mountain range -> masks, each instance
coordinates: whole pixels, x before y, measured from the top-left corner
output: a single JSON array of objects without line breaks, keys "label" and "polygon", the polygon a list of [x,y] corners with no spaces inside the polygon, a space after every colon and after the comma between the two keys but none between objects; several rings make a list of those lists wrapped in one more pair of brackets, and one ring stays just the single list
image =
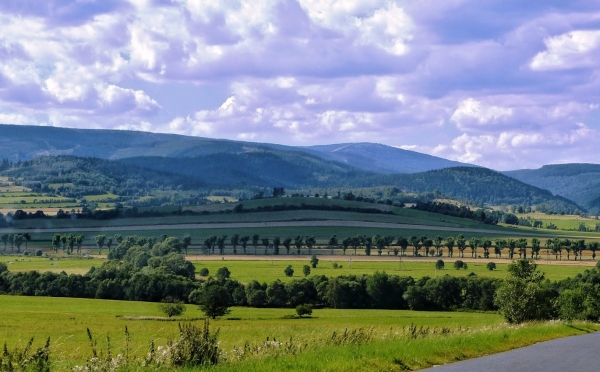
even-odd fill
[{"label": "mountain range", "polygon": [[545,166],[538,170],[519,170],[500,173],[492,170],[403,149],[372,143],[350,143],[301,147],[132,131],[77,129],[37,126],[0,125],[0,158],[16,162],[43,156],[72,156],[104,159],[123,164],[131,169],[140,168],[186,178],[208,187],[237,188],[282,186],[295,189],[318,188],[361,188],[390,186],[402,191],[424,193],[438,191],[446,196],[488,204],[523,204],[532,205],[547,203],[562,210],[577,211],[579,205],[590,209],[600,205],[600,165],[588,164],[573,164],[557,166]]}]

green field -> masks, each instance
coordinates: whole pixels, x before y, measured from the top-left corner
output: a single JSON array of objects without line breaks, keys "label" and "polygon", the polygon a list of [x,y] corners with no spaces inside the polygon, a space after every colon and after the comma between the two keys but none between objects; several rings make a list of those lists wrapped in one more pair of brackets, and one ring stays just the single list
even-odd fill
[{"label": "green field", "polygon": [[[473,273],[483,277],[504,278],[507,274],[508,260],[491,259],[474,262],[468,262],[468,270],[456,270],[451,266],[458,258],[442,258],[446,265],[445,270],[435,270],[434,262],[422,262],[405,259],[401,261],[394,258],[387,261],[351,261],[349,266],[348,257],[341,256],[332,261],[330,256],[325,260],[321,259],[317,268],[311,270],[310,276],[321,275],[332,277],[343,275],[356,275],[371,274],[377,271],[384,271],[389,274],[419,278],[426,276],[433,277],[447,275],[463,277]],[[223,260],[203,260],[201,256],[191,256],[187,257],[193,262],[197,272],[202,268],[208,268],[211,275],[214,275],[219,268],[226,267],[230,270],[232,278],[244,283],[254,280],[269,283],[278,279],[286,281],[303,277],[302,270],[303,266],[310,263],[307,255],[304,260],[287,260],[283,257],[276,257],[272,260],[237,260],[233,257],[227,257]],[[84,274],[93,266],[100,266],[107,259],[95,258],[82,258],[73,256],[51,255],[50,258],[42,257],[0,256],[0,262],[4,262],[10,271],[14,272],[35,270],[41,272],[49,271],[54,272],[60,272],[64,271],[69,274]],[[584,272],[590,266],[562,266],[540,263],[539,267],[549,280],[561,280]],[[294,277],[285,277],[284,270],[290,264],[295,271]],[[486,268],[487,262],[496,262],[497,270],[491,271]],[[340,268],[333,269],[333,262],[338,264]]]},{"label": "green field", "polygon": [[[295,319],[286,317],[294,313],[292,309],[267,309],[233,308],[229,317],[211,322],[212,329],[219,329],[220,346],[230,361],[210,370],[352,370],[392,370],[393,364],[400,360],[412,369],[509,349],[548,339],[592,331],[595,327],[587,325],[569,327],[558,323],[507,327],[500,316],[492,313],[424,312],[384,310],[350,310],[316,309],[311,318]],[[156,304],[150,303],[61,298],[0,296],[0,314],[2,321],[0,337],[11,349],[24,346],[31,337],[35,338],[34,348],[41,346],[47,337],[51,338],[50,352],[54,370],[67,370],[91,357],[92,353],[86,331],[88,327],[96,340],[99,354],[107,355],[107,335],[109,338],[113,355],[125,352],[125,326],[130,334],[129,349],[130,359],[145,357],[152,339],[157,347],[178,336],[178,321],[202,316],[195,306],[188,305],[186,313],[177,321],[141,320],[145,317],[161,317]],[[297,355],[291,356],[278,350],[268,350],[256,356],[249,356],[240,362],[234,360],[232,350],[245,344],[262,345],[267,339],[283,341],[300,347]],[[361,344],[328,345],[333,333],[342,334],[345,329],[352,330],[362,329],[372,337]],[[429,328],[422,336],[410,337],[410,325]],[[428,333],[445,327],[449,333],[445,336]]]},{"label": "green field", "polygon": [[[452,265],[458,258],[444,258],[445,270],[435,270],[434,262],[418,262],[407,260],[401,262],[397,260],[382,262],[353,261],[349,269],[347,260],[326,261],[321,260],[316,269],[311,269],[310,276],[317,275],[324,275],[328,277],[333,277],[343,275],[355,275],[372,274],[377,271],[384,271],[389,274],[401,276],[410,276],[416,279],[426,276],[432,277],[448,275],[461,277],[465,277],[471,273],[484,277],[503,278],[507,276],[507,267],[510,261],[506,260],[483,260],[477,263],[468,262],[468,270],[455,270]],[[245,283],[255,280],[268,283],[276,280],[287,281],[304,277],[302,273],[302,266],[309,265],[309,258],[303,261],[281,261],[277,260],[269,261],[235,261],[230,259],[213,261],[193,261],[197,272],[202,268],[208,268],[210,275],[215,275],[218,269],[222,267],[227,267],[231,273],[231,277]],[[584,272],[590,266],[563,266],[543,264],[537,265],[549,280],[562,280]],[[294,270],[294,277],[285,277],[284,269],[290,264]],[[491,271],[486,268],[487,262],[496,262],[498,270]],[[337,263],[341,268],[333,269],[333,262]]]}]

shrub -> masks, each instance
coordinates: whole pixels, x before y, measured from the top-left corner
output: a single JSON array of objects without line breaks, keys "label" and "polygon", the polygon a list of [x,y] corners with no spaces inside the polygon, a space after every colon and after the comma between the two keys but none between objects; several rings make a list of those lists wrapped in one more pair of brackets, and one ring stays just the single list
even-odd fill
[{"label": "shrub", "polygon": [[309,265],[304,265],[303,268],[303,272],[304,276],[306,276],[310,275],[311,269]]},{"label": "shrub", "polygon": [[459,270],[460,269],[465,269],[465,271],[468,267],[468,265],[464,262],[461,260],[457,260],[453,265],[455,269]]},{"label": "shrub", "polygon": [[312,315],[312,310],[313,312],[312,305],[308,304],[301,304],[296,307],[296,312],[299,317],[303,317],[304,315],[308,315],[308,316]]},{"label": "shrub", "polygon": [[316,268],[318,264],[319,260],[316,255],[313,255],[311,258],[310,263],[312,267],[312,268]]},{"label": "shrub", "polygon": [[341,268],[340,264],[339,266],[337,262],[334,262],[332,265],[333,269],[336,269]]},{"label": "shrub", "polygon": [[435,268],[438,270],[440,270],[444,269],[445,264],[443,260],[439,259],[438,259],[435,264]]},{"label": "shrub", "polygon": [[169,344],[169,354],[172,366],[182,366],[186,367],[208,365],[214,365],[218,363],[220,352],[218,344],[218,332],[211,333],[209,327],[209,321],[205,320],[203,328],[200,328],[192,324],[187,324],[179,325],[180,335],[179,339]]},{"label": "shrub", "polygon": [[200,268],[199,275],[202,276],[207,277],[209,274],[209,269],[207,268],[202,268],[201,270]]},{"label": "shrub", "polygon": [[164,300],[164,302],[158,305],[159,310],[169,317],[182,315],[186,309],[184,305],[181,301],[169,297]]},{"label": "shrub", "polygon": [[49,372],[51,363],[49,358],[50,350],[50,338],[47,339],[45,346],[34,351],[32,349],[34,339],[32,337],[23,351],[16,349],[13,351],[9,351],[5,343],[3,353],[0,353],[0,371],[38,371]]},{"label": "shrub", "polygon": [[291,265],[288,265],[284,270],[285,275],[288,277],[292,277],[294,273],[294,271]]},{"label": "shrub", "polygon": [[596,268],[599,269],[600,269],[600,262],[599,260],[596,264]]},{"label": "shrub", "polygon": [[222,280],[226,279],[230,277],[230,272],[227,267],[222,267],[217,270],[216,277],[221,280]]},{"label": "shrub", "polygon": [[489,262],[486,266],[488,270],[492,271],[496,269],[497,267],[495,263],[493,262]]},{"label": "shrub", "polygon": [[42,256],[43,252],[41,249],[37,249],[35,252],[35,256],[39,257]]}]

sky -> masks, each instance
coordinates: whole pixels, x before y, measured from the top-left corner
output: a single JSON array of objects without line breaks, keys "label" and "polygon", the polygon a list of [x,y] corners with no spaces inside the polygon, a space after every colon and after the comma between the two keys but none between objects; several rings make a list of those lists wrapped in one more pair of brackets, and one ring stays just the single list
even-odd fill
[{"label": "sky", "polygon": [[425,0],[383,1],[369,0],[1,0],[0,5],[0,123],[85,128],[125,129],[291,145],[304,145],[358,142],[380,143],[501,170],[539,167],[545,164],[580,162],[600,164],[600,0]]}]

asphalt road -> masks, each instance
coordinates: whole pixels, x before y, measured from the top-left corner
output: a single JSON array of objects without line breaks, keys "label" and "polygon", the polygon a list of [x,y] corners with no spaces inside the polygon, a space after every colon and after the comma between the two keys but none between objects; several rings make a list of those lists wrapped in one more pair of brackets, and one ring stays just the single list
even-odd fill
[{"label": "asphalt road", "polygon": [[565,372],[569,371],[584,372],[595,372],[600,371],[600,332],[596,332],[579,336],[574,336],[540,343],[527,347],[516,349],[511,351],[426,369],[420,371],[437,372],[460,372],[464,371],[499,372]]}]

